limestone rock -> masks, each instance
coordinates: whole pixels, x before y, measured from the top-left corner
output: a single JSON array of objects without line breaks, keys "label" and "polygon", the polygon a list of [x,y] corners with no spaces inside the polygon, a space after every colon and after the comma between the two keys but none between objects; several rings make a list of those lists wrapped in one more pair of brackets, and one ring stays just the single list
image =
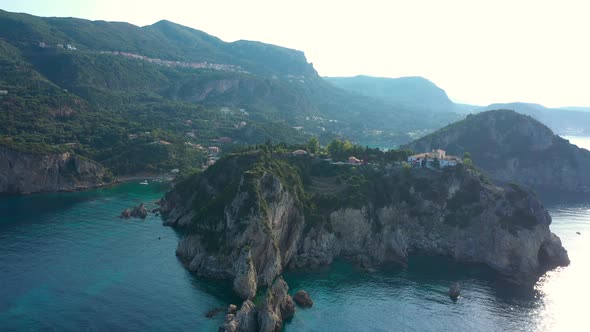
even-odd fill
[{"label": "limestone rock", "polygon": [[[409,256],[414,252],[451,257],[460,262],[485,264],[506,277],[520,283],[532,283],[549,269],[569,264],[567,253],[556,236],[550,230],[551,218],[535,194],[517,185],[496,186],[477,170],[465,167],[450,169],[440,172],[427,170],[389,171],[381,175],[379,185],[391,195],[380,198],[380,204],[369,203],[359,206],[339,206],[327,211],[317,220],[307,220],[299,192],[283,178],[286,172],[248,171],[248,161],[238,158],[251,158],[256,161],[255,154],[221,160],[215,169],[224,168],[224,178],[234,178],[231,182],[216,183],[220,180],[209,175],[209,170],[185,181],[193,181],[182,188],[197,188],[188,196],[175,189],[167,193],[161,205],[166,224],[173,225],[185,233],[177,248],[177,255],[189,270],[201,276],[234,280],[234,290],[244,299],[253,298],[257,287],[270,285],[286,268],[314,268],[331,263],[337,257],[348,259],[368,269],[390,262],[406,264]],[[224,196],[225,201],[222,211],[199,216],[194,207],[208,200],[214,201],[224,193],[225,188],[236,188],[235,192]],[[271,310],[267,315],[268,321],[277,313]]]},{"label": "limestone rock", "polygon": [[68,152],[41,154],[21,152],[4,147],[0,147],[0,193],[7,194],[19,194],[39,192],[68,191],[97,187],[113,182],[112,178],[104,167],[95,162]]},{"label": "limestone rock", "polygon": [[313,306],[313,301],[307,292],[303,290],[299,290],[293,297],[293,300],[300,306],[304,308],[309,308]]},{"label": "limestone rock", "polygon": [[[249,300],[246,300],[235,314],[229,313],[227,314],[223,325],[219,329],[220,332],[254,332],[258,331],[257,313],[257,309],[253,303]],[[235,309],[235,305],[230,305],[228,311],[232,311]]]},{"label": "limestone rock", "polygon": [[295,312],[295,305],[292,298],[288,293],[288,285],[280,276],[272,285],[269,289],[265,298],[259,310],[258,318],[258,322],[261,332],[278,332],[282,330],[284,320],[291,318]]},{"label": "limestone rock", "polygon": [[142,203],[137,206],[135,206],[132,210],[128,209],[126,209],[121,213],[120,218],[127,219],[132,217],[144,219],[147,217],[148,212],[143,203]]},{"label": "limestone rock", "polygon": [[252,259],[249,247],[245,247],[235,264],[234,280],[233,285],[234,290],[241,298],[245,300],[254,298],[257,289],[256,272],[254,268]]}]

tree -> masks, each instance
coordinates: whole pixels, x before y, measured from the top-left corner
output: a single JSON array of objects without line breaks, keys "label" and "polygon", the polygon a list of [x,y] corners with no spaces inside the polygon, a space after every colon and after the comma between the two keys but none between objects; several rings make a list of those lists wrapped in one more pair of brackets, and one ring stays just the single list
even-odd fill
[{"label": "tree", "polygon": [[333,140],[327,147],[328,152],[333,159],[335,160],[339,160],[341,159],[343,154],[344,154],[343,142],[339,140]]},{"label": "tree", "polygon": [[465,152],[463,156],[463,164],[467,166],[473,166],[473,162],[471,157],[471,153],[467,152]]},{"label": "tree", "polygon": [[311,137],[307,143],[307,148],[309,153],[311,154],[315,154],[319,152],[320,150],[320,145],[319,140],[315,137]]}]

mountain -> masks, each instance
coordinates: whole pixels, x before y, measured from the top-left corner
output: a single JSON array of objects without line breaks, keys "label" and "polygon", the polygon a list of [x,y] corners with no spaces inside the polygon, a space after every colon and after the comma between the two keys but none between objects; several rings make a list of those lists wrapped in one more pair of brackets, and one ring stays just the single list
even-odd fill
[{"label": "mountain", "polygon": [[556,109],[565,110],[573,111],[586,112],[590,112],[590,107],[584,107],[571,106],[567,107],[560,107]]},{"label": "mountain", "polygon": [[529,115],[543,123],[549,127],[555,132],[562,135],[590,135],[590,113],[582,107],[556,108],[548,108],[542,105],[530,103],[514,102],[516,103],[492,104],[485,107],[478,108],[475,112],[499,109],[510,109],[522,114]]},{"label": "mountain", "polygon": [[590,135],[590,107],[574,107],[548,108],[538,104],[517,102],[511,103],[496,103],[484,107],[466,104],[454,103],[450,100],[445,91],[427,79],[420,77],[387,78],[364,76],[355,77],[326,77],[325,79],[337,87],[366,96],[373,97],[391,105],[402,108],[406,107],[413,110],[423,110],[433,114],[440,112],[447,114],[452,113],[464,114],[477,113],[490,110],[501,109],[510,109],[522,114],[530,115],[548,126],[554,131],[563,135]]},{"label": "mountain", "polygon": [[411,77],[389,78],[362,76],[357,76],[353,77],[325,77],[326,80],[338,87],[367,96],[377,98],[392,104],[405,106],[414,109],[425,110],[431,112],[446,112],[450,113],[455,112],[455,107],[453,103],[449,98],[444,90],[440,88],[430,81],[422,77]]},{"label": "mountain", "polygon": [[462,156],[466,152],[470,153],[475,164],[485,170],[496,180],[521,183],[534,188],[576,192],[590,192],[590,175],[587,171],[590,167],[590,151],[579,148],[553,133],[549,128],[530,116],[523,115],[510,110],[494,110],[467,116],[467,118],[437,131],[413,142],[403,147],[419,152],[434,149],[444,149],[449,154]]},{"label": "mountain", "polygon": [[311,136],[317,136],[324,144],[336,137],[343,137],[364,145],[391,147],[407,142],[457,119],[457,115],[444,113],[431,115],[428,111],[405,105],[399,106],[337,88],[320,77],[301,51],[253,41],[225,42],[204,32],[166,21],[143,27],[117,22],[91,21],[73,18],[45,18],[0,11],[0,145],[15,151],[42,154],[57,150],[90,159],[109,169],[115,176],[144,172],[163,172],[176,168],[187,171],[207,163],[207,146],[221,144],[223,152],[245,144],[261,143],[268,140],[292,143],[305,141]]}]

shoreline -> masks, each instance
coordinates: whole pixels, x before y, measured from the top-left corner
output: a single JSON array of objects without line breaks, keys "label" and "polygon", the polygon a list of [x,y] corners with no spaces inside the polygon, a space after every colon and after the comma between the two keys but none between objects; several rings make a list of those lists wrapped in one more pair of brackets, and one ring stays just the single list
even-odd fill
[{"label": "shoreline", "polygon": [[113,186],[119,184],[127,183],[135,181],[144,180],[157,180],[162,183],[168,183],[172,182],[176,178],[168,173],[163,174],[137,175],[126,175],[118,177],[110,183],[105,183],[79,187],[75,188],[55,190],[48,190],[32,192],[11,193],[5,192],[0,192],[0,198],[9,197],[29,196],[31,195],[53,193],[58,193],[79,192],[88,190],[105,188]]}]

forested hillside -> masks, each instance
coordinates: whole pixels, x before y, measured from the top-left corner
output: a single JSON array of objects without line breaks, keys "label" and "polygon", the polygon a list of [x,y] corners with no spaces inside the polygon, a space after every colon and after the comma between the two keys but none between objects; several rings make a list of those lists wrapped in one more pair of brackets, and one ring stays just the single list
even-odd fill
[{"label": "forested hillside", "polygon": [[99,162],[117,174],[200,167],[206,160],[206,147],[222,145],[222,150],[230,150],[239,145],[271,141],[292,143],[305,141],[311,136],[318,136],[323,143],[340,136],[364,145],[394,147],[456,120],[456,115],[442,114],[432,115],[427,111],[402,105],[397,106],[335,87],[319,77],[302,52],[258,42],[246,41],[226,42],[200,31],[165,21],[141,28],[130,24],[65,18],[43,18],[0,11],[0,143],[18,150],[38,152],[69,151]]}]

